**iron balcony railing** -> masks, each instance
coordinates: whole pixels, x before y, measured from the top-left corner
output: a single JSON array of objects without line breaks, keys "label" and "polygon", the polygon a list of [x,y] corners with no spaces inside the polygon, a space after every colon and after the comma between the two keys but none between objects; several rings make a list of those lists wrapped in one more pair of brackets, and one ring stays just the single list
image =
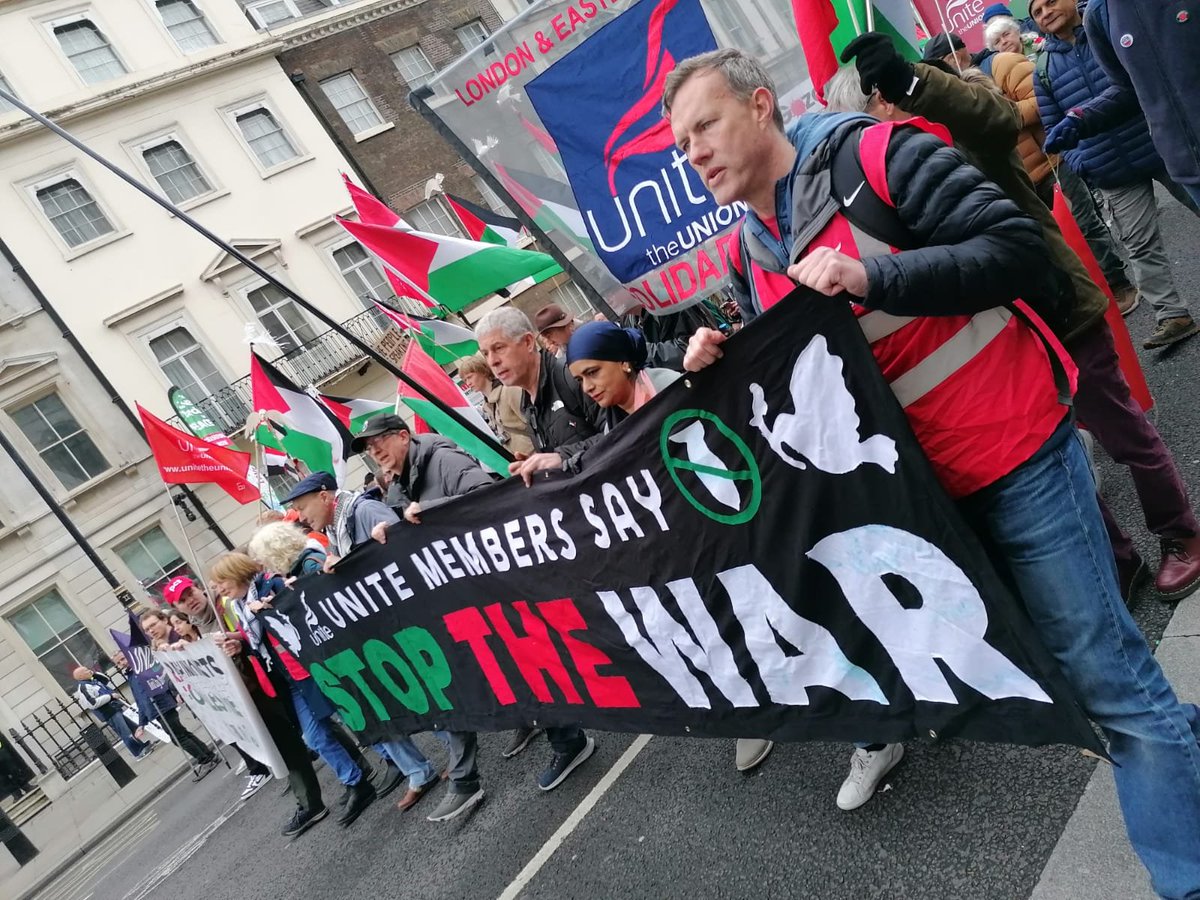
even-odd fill
[{"label": "iron balcony railing", "polygon": [[[297,385],[303,388],[309,385],[320,386],[351,369],[359,367],[366,358],[364,353],[339,332],[331,329],[318,335],[311,341],[285,352],[275,351],[275,356],[260,354]],[[252,395],[249,375],[203,398],[193,398],[197,405],[228,434],[243,428],[252,409]],[[363,312],[341,323],[341,327],[369,345],[375,346],[390,327],[388,319],[375,308]],[[177,415],[168,421],[175,428],[184,428]]]}]

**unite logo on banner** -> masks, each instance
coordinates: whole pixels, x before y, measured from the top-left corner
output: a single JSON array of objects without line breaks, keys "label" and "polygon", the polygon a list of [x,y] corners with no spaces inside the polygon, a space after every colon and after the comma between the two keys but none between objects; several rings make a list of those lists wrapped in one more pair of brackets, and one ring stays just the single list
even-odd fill
[{"label": "unite logo on banner", "polygon": [[958,34],[972,51],[980,50],[984,44],[982,19],[984,10],[989,4],[989,0],[915,0],[915,5],[926,23],[935,32],[945,30]]},{"label": "unite logo on banner", "polygon": [[659,111],[665,78],[680,60],[718,47],[699,0],[644,0],[594,33],[526,86],[528,94],[545,128],[555,142],[592,242],[605,265],[651,311],[680,308],[715,290],[727,273],[724,254],[710,243],[742,216],[744,205],[718,206],[675,146],[671,130]]}]

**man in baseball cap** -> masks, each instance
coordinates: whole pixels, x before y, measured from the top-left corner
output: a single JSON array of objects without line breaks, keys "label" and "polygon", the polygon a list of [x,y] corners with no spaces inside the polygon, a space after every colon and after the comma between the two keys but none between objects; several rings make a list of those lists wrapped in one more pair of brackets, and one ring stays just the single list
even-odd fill
[{"label": "man in baseball cap", "polygon": [[[494,482],[477,461],[448,439],[434,434],[412,435],[403,419],[393,414],[381,414],[370,419],[351,445],[355,453],[366,451],[380,468],[392,474],[385,510],[403,509],[404,519],[413,524],[420,524],[420,512]],[[439,732],[449,751],[448,791],[436,810],[428,817],[428,821],[445,822],[464,814],[481,802],[484,797],[477,761],[478,747],[476,734],[469,732]],[[369,537],[384,544],[387,540],[387,530],[396,520],[393,514],[390,519],[377,518]],[[405,795],[413,804],[430,787],[427,783]],[[373,500],[360,500],[362,508],[378,502]]]},{"label": "man in baseball cap", "polygon": [[385,413],[370,418],[361,432],[353,438],[351,449],[353,453],[362,453],[378,442],[372,441],[372,438],[411,433],[408,423],[401,416],[390,413]]},{"label": "man in baseball cap", "polygon": [[201,589],[197,587],[192,579],[186,576],[177,576],[169,581],[163,590],[163,598],[167,604],[177,608],[186,615],[193,625],[203,633],[228,630],[227,624],[219,621],[217,611],[209,601]]},{"label": "man in baseball cap", "polygon": [[560,305],[551,303],[543,307],[536,312],[534,318],[534,324],[538,334],[549,345],[549,349],[560,357],[565,353],[565,349],[571,335],[575,331],[576,324],[574,320]]},{"label": "man in baseball cap", "polygon": [[188,576],[177,576],[169,581],[163,589],[163,598],[166,603],[172,606],[177,605],[185,592],[195,590],[194,582]]}]

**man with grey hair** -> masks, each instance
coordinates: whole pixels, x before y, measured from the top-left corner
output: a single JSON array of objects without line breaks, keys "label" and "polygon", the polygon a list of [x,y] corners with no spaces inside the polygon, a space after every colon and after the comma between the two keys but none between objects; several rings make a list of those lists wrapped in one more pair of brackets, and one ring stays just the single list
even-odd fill
[{"label": "man with grey hair", "polygon": [[[1162,897],[1200,896],[1200,708],[1180,703],[1122,601],[1087,459],[1069,416],[1074,365],[1024,301],[1044,300],[1052,264],[1039,228],[924,120],[880,124],[856,115],[803,115],[784,132],[773,121],[778,98],[766,74],[749,93],[732,83],[719,53],[685,61],[666,80],[663,103],[677,146],[721,205],[743,200],[749,209],[730,254],[730,267],[747,321],[790,296],[797,283],[848,307],[862,325],[881,373],[887,378],[938,478],[1010,579],[1035,627],[1082,706],[1107,737],[1128,835]],[[843,810],[862,805],[899,758],[898,744],[856,749],[837,803]],[[684,363],[691,372],[720,362],[724,335],[704,329],[692,338]],[[862,206],[883,209],[869,224]]]},{"label": "man with grey hair", "polygon": [[528,485],[538,470],[562,468],[563,459],[571,453],[559,453],[560,449],[570,448],[601,433],[599,409],[584,393],[578,383],[567,370],[565,363],[549,352],[539,349],[533,324],[525,313],[511,306],[488,312],[476,325],[475,332],[481,353],[495,376],[503,385],[520,387],[524,393],[521,410],[527,421],[536,453],[511,465],[509,474],[519,474]]},{"label": "man with grey hair", "polygon": [[[567,371],[565,362],[538,346],[533,324],[524,312],[507,305],[485,314],[476,325],[475,332],[481,353],[494,375],[503,385],[520,387],[523,393],[521,410],[528,423],[531,437],[536,453],[510,464],[510,474],[520,475],[528,486],[537,471],[562,468],[564,458],[572,454],[581,442],[589,440],[601,433],[600,410],[583,392],[579,384]],[[547,727],[546,734],[555,755],[538,778],[538,786],[545,791],[553,790],[594,753],[595,741],[578,727]],[[537,729],[525,728],[517,731],[503,755],[510,758],[523,750],[536,734]]]}]

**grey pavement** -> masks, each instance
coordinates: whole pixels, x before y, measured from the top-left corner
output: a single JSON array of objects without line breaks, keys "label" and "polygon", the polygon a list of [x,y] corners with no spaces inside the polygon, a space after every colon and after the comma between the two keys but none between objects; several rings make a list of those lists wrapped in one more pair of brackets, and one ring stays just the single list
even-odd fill
[{"label": "grey pavement", "polygon": [[[1106,764],[1098,766],[1031,896],[1031,900],[1072,900],[1084,896],[1098,900],[1153,900],[1154,896],[1145,873],[1125,838],[1111,770]],[[1200,702],[1200,602],[1194,599],[1182,603],[1166,628],[1156,653],[1178,696],[1187,702]]]},{"label": "grey pavement", "polygon": [[85,881],[91,868],[121,854],[128,841],[153,836],[158,822],[152,814],[143,814],[144,807],[167,786],[178,780],[188,767],[180,751],[160,745],[147,759],[133,762],[124,750],[118,751],[137,776],[122,790],[96,761],[73,781],[71,789],[21,827],[40,853],[24,867],[18,868],[7,853],[0,851],[0,897],[19,898],[45,883],[65,866],[84,856],[86,860],[68,877]]},{"label": "grey pavement", "polygon": [[[801,898],[810,900],[1008,900],[1073,898],[1139,900],[1147,893],[1145,876],[1129,850],[1112,799],[1110,772],[1070,747],[1030,748],[962,742],[910,744],[906,758],[872,802],[852,813],[839,812],[833,800],[848,766],[849,748],[830,744],[782,744],[758,771],[747,776],[734,772],[732,742],[653,738],[633,756],[632,736],[597,734],[598,753],[558,790],[544,795],[533,782],[550,751],[541,739],[513,761],[500,759],[504,735],[481,735],[480,766],[488,799],[465,821],[434,825],[423,820],[438,800],[437,793],[406,814],[379,800],[350,828],[339,828],[331,817],[294,841],[279,834],[293,807],[275,782],[241,807],[231,808],[241,781],[222,777],[175,789],[152,806],[162,833],[85,886],[95,900],[231,900],[243,898],[497,898]],[[1196,401],[1200,348],[1199,338],[1176,349],[1142,357],[1158,402],[1157,421],[1195,496],[1200,486],[1200,405]],[[1135,616],[1187,697],[1200,698],[1200,595],[1180,603],[1178,614],[1145,589]],[[1174,203],[1165,205],[1166,232],[1183,295],[1200,307],[1200,257],[1193,253],[1200,224]],[[1153,567],[1159,552],[1143,531],[1128,476],[1102,459],[1106,496]],[[1129,320],[1136,341],[1152,330],[1152,313],[1143,308]],[[439,743],[425,735],[417,739],[436,761],[445,758]],[[328,802],[341,793],[328,772],[321,772]],[[618,776],[608,774],[618,760],[628,763]],[[83,892],[60,900],[84,900]]]}]

